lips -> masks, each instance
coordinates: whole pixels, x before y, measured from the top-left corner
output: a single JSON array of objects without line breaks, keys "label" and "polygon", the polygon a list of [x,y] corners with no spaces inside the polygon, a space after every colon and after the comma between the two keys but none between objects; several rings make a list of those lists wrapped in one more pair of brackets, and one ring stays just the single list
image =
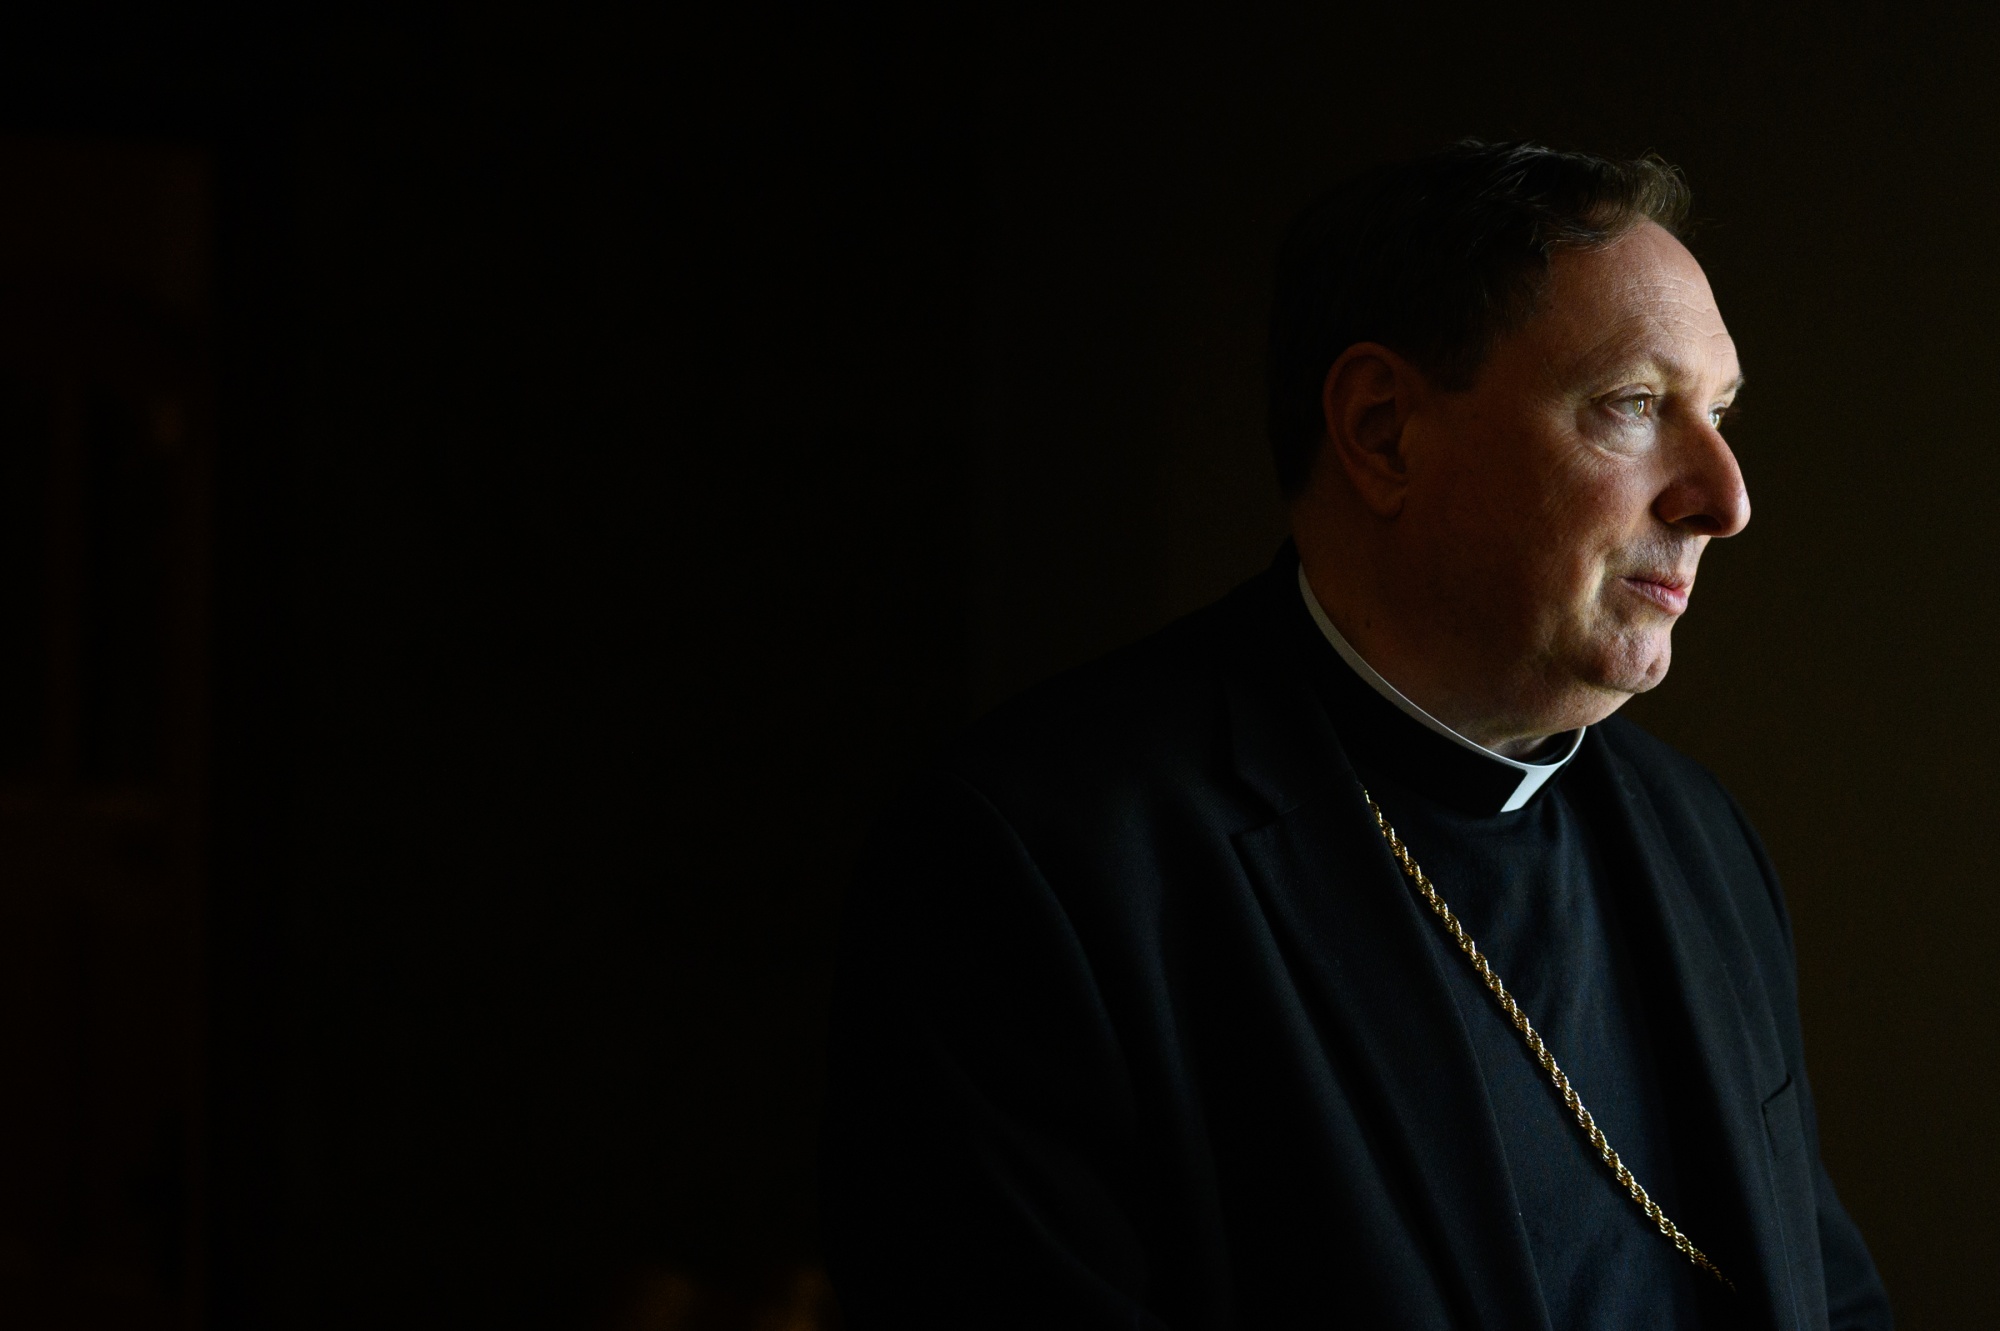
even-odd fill
[{"label": "lips", "polygon": [[1623,577],[1622,582],[1669,614],[1678,615],[1686,609],[1692,580],[1670,575],[1642,574]]}]

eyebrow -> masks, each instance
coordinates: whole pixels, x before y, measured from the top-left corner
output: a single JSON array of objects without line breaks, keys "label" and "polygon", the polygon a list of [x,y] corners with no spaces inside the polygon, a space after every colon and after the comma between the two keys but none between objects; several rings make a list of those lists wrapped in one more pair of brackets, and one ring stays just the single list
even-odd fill
[{"label": "eyebrow", "polygon": [[[1632,349],[1618,347],[1616,338],[1608,338],[1583,359],[1582,364],[1589,367],[1589,377],[1612,378],[1636,362],[1643,362],[1684,384],[1697,377],[1694,366],[1671,354],[1663,354],[1664,348],[1653,347],[1639,350],[1635,356]],[[1740,371],[1734,379],[1719,390],[1719,396],[1740,392],[1746,381],[1746,374]]]},{"label": "eyebrow", "polygon": [[[1696,377],[1692,367],[1686,363],[1671,357],[1650,356],[1645,358],[1656,368],[1665,371],[1670,378],[1678,379],[1684,383]],[[1741,392],[1748,376],[1740,370],[1734,379],[1720,388],[1715,396],[1726,396]]]},{"label": "eyebrow", "polygon": [[[1667,372],[1670,377],[1680,379],[1683,383],[1696,377],[1691,365],[1670,357],[1650,356],[1646,358],[1656,367]],[[1740,392],[1746,381],[1747,375],[1740,371],[1733,380],[1721,387],[1716,396],[1723,396]]]}]

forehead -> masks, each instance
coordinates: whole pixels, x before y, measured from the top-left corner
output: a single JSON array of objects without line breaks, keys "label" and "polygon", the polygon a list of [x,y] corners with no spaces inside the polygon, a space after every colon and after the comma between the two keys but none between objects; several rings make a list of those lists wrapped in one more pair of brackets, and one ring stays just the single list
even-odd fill
[{"label": "forehead", "polygon": [[1741,378],[1737,354],[1704,272],[1686,248],[1660,227],[1648,221],[1601,249],[1561,251],[1551,258],[1548,281],[1533,316],[1518,330],[1516,339],[1567,386],[1587,386],[1596,379],[1640,373],[1672,379],[1695,391],[1721,391]]}]

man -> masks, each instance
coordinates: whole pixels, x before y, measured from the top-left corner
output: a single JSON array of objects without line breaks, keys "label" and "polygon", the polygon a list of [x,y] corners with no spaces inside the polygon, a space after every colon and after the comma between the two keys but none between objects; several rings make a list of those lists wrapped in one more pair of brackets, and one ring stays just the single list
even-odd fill
[{"label": "man", "polygon": [[1612,713],[1663,678],[1704,547],[1748,522],[1746,487],[1722,430],[1743,376],[1702,270],[1675,237],[1686,190],[1667,166],[1471,143],[1352,181],[1301,220],[1282,263],[1272,349],[1272,433],[1294,537],[1267,574],[1146,642],[1032,692],[975,727],[885,820],[856,886],[837,1010],[825,1145],[826,1241],[838,1292],[855,1327],[1888,1327],[1887,1298],[1822,1165],[1798,1022],[1790,931],[1774,871],[1737,805],[1707,772]]}]

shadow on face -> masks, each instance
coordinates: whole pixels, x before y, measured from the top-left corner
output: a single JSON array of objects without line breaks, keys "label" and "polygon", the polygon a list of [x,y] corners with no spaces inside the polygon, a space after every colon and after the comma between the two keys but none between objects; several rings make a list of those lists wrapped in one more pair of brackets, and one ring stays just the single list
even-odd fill
[{"label": "shadow on face", "polygon": [[1469,389],[1431,394],[1405,425],[1410,485],[1397,544],[1424,569],[1424,596],[1461,646],[1467,670],[1499,666],[1521,698],[1557,729],[1597,720],[1664,677],[1670,661],[1672,626],[1685,609],[1707,541],[1740,531],[1750,516],[1743,478],[1721,429],[1742,382],[1736,351],[1701,268],[1682,244],[1655,224],[1643,223],[1602,248],[1557,253],[1534,314],[1494,345]]}]

